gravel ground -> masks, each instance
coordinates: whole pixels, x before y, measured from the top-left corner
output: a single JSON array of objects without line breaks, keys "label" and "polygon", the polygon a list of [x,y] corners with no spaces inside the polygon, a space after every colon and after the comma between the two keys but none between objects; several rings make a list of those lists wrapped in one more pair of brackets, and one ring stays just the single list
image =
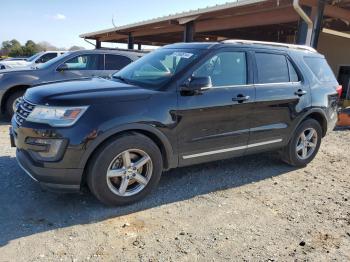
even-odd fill
[{"label": "gravel ground", "polygon": [[14,158],[15,152],[10,146],[8,140],[8,125],[0,124],[0,261],[215,261],[331,261],[350,261],[350,153],[350,131],[333,131],[324,140],[318,156],[308,167],[301,169],[294,169],[281,162],[276,154],[268,153],[173,170],[164,174],[157,190],[143,201],[130,206],[118,208],[107,208],[94,199],[89,193],[72,195],[54,194],[43,190],[20,170]]}]

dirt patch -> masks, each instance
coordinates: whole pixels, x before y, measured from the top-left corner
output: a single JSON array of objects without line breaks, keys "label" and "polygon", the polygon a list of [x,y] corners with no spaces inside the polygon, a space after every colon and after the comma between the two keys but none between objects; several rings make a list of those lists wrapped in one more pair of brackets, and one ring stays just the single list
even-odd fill
[{"label": "dirt patch", "polygon": [[8,137],[8,125],[1,124],[0,132],[0,261],[214,261],[331,261],[350,261],[350,131],[343,130],[330,133],[323,141],[319,154],[308,167],[300,169],[291,168],[280,161],[277,154],[269,153],[173,170],[164,174],[157,190],[144,200],[131,206],[116,208],[105,208],[89,194],[63,195],[50,193],[43,190],[20,170],[15,160],[15,151],[10,148]]}]

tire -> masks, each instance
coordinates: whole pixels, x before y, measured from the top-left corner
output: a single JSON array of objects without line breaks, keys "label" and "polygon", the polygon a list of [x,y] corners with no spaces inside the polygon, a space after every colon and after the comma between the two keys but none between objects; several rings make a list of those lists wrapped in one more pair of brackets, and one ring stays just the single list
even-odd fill
[{"label": "tire", "polygon": [[[294,133],[294,134],[288,145],[286,146],[282,152],[282,160],[292,166],[299,167],[304,167],[313,160],[317,153],[321,144],[322,133],[322,129],[320,125],[316,120],[312,119],[307,119],[301,123]],[[316,134],[311,137],[311,129]],[[311,138],[310,142],[303,139]],[[307,145],[305,152],[305,145]],[[301,135],[304,134],[304,136]]]},{"label": "tire", "polygon": [[16,100],[24,95],[25,91],[26,90],[20,90],[22,91],[17,91],[10,95],[7,99],[5,105],[5,114],[6,118],[11,119],[15,112],[14,109],[14,104]]},{"label": "tire", "polygon": [[[94,155],[90,161],[87,176],[87,182],[91,192],[95,195],[95,197],[103,203],[110,206],[116,206],[129,204],[141,200],[156,187],[160,179],[163,168],[162,156],[158,147],[152,140],[145,136],[137,133],[136,134],[124,135],[103,145]],[[145,160],[149,159],[141,168],[131,167],[140,162],[141,159]],[[117,176],[108,178],[107,173]],[[131,164],[126,164],[128,157],[129,157]],[[127,185],[123,191],[123,185]],[[123,168],[128,165],[130,168]],[[140,174],[143,178],[141,180]]]}]

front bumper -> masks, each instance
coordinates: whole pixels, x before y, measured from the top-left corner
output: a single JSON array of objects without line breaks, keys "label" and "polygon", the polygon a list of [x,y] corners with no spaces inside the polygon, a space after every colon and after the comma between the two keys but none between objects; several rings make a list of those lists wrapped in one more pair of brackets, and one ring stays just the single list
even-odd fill
[{"label": "front bumper", "polygon": [[32,146],[25,143],[25,132],[29,132],[29,134],[34,135],[31,129],[26,130],[14,129],[11,127],[9,131],[11,146],[17,148],[16,153],[16,158],[19,165],[32,179],[40,183],[41,186],[54,191],[71,192],[79,191],[84,170],[83,168],[67,167],[65,159],[72,159],[77,158],[75,153],[72,157],[71,151],[76,153],[80,151],[71,150],[66,150],[67,155],[60,161],[49,163],[34,160],[30,152]]},{"label": "front bumper", "polygon": [[32,162],[30,158],[25,151],[20,150],[16,149],[16,158],[20,167],[24,170],[27,175],[28,175],[34,180],[38,182],[45,188],[50,189],[56,191],[71,192],[75,192],[80,190],[80,185],[83,172],[83,169],[59,169],[35,166]]}]

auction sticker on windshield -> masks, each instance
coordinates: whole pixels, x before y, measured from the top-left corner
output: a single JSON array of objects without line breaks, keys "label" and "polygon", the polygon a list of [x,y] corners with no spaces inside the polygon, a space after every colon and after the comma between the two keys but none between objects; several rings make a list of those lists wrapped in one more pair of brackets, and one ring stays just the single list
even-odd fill
[{"label": "auction sticker on windshield", "polygon": [[173,55],[179,57],[188,59],[189,58],[193,56],[193,55],[192,53],[182,52],[174,52]]}]

